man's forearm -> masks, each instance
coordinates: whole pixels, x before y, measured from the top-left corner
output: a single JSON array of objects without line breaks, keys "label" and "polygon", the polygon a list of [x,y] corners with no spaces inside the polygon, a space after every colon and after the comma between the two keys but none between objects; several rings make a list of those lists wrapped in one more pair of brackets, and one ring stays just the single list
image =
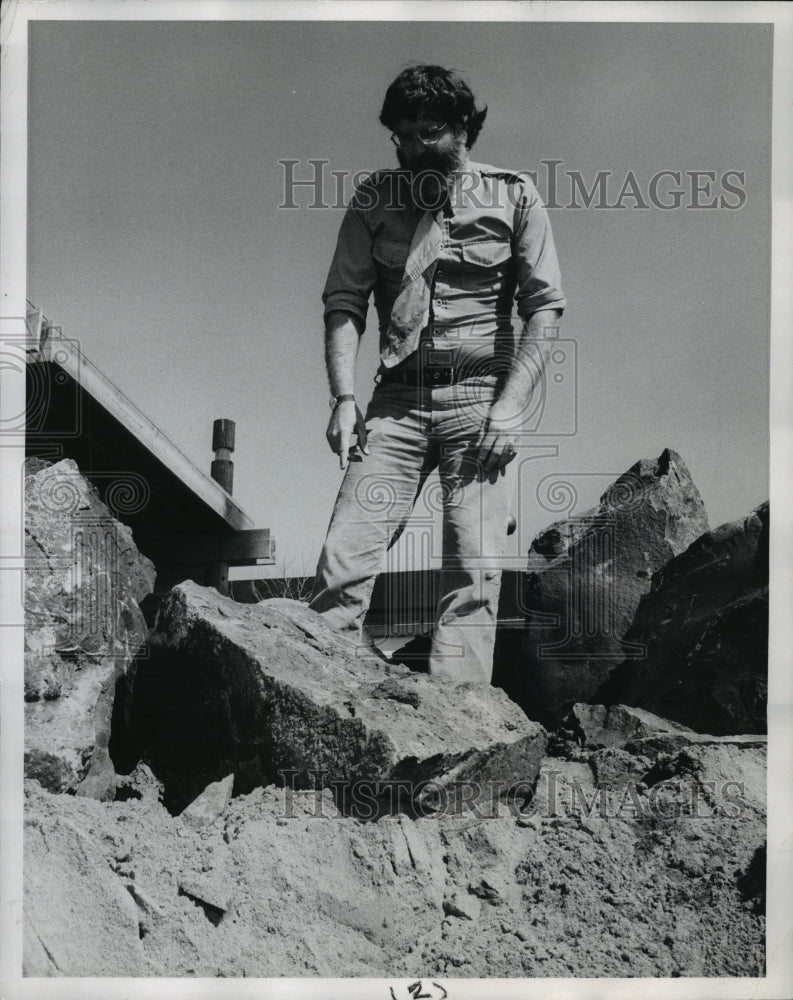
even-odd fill
[{"label": "man's forearm", "polygon": [[349,313],[334,310],[327,317],[325,333],[325,357],[328,380],[332,395],[353,394],[355,386],[355,365],[360,338],[363,331],[363,324],[358,318]]},{"label": "man's forearm", "polygon": [[511,409],[515,414],[524,412],[543,375],[546,363],[555,346],[555,338],[546,336],[545,331],[550,327],[558,327],[561,315],[558,310],[549,309],[538,311],[525,320],[516,348],[515,354],[502,391],[498,400]]}]

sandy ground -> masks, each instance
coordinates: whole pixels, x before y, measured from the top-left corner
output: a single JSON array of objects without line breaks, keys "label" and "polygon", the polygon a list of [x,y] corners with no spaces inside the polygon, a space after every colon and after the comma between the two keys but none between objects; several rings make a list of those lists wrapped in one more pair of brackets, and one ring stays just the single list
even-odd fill
[{"label": "sandy ground", "polygon": [[[271,786],[233,799],[213,824],[197,829],[159,804],[156,783],[139,782],[123,801],[107,802],[45,792],[35,781],[26,785],[25,882],[25,975],[110,976],[447,976],[464,977],[647,976],[757,976],[764,970],[764,915],[765,762],[763,749],[703,746],[649,760],[621,750],[589,752],[570,747],[545,760],[534,800],[523,812],[499,802],[488,818],[483,807],[467,805],[458,811],[415,819],[390,815],[368,823],[338,815],[329,792],[290,792]],[[594,799],[593,772],[617,781],[645,774],[645,783],[615,789]]]}]

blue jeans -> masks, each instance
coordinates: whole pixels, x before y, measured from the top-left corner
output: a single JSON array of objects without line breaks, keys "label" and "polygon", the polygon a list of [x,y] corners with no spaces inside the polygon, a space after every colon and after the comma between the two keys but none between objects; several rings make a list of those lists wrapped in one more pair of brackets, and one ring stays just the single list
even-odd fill
[{"label": "blue jeans", "polygon": [[402,531],[430,471],[438,468],[443,519],[441,594],[433,630],[428,672],[455,682],[490,682],[502,563],[515,479],[515,460],[499,472],[485,477],[472,447],[496,393],[496,376],[467,379],[451,386],[419,389],[394,383],[377,386],[366,414],[369,454],[350,462],[343,478],[318,566],[311,608],[321,613],[333,627],[360,636],[376,576],[383,569],[387,548]]}]

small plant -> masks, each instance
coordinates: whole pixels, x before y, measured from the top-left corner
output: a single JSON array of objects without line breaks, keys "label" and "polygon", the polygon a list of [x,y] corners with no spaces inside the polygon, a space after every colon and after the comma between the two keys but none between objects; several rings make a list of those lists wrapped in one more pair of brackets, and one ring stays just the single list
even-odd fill
[{"label": "small plant", "polygon": [[287,552],[281,552],[279,564],[276,570],[277,575],[249,581],[252,593],[258,601],[275,598],[284,598],[306,603],[310,601],[313,592],[314,576],[309,574],[306,570],[305,563],[301,561],[301,568],[299,573],[287,574]]},{"label": "small plant", "polygon": [[250,581],[250,585],[257,600],[262,600],[274,598],[285,598],[307,603],[311,597],[315,577],[306,575],[286,577],[276,577]]}]

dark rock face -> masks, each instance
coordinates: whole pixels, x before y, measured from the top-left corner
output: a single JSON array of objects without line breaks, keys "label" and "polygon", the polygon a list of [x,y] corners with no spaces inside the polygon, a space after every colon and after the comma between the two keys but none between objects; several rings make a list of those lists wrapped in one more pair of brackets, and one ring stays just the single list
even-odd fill
[{"label": "dark rock face", "polygon": [[651,575],[687,547],[709,527],[702,500],[681,457],[667,448],[657,460],[640,460],[602,494],[599,505],[579,516],[553,524],[535,538],[530,548],[524,595],[527,619],[520,641],[520,652],[511,665],[503,664],[508,647],[500,651],[495,678],[533,718],[555,723],[572,701],[588,701],[617,664],[627,657],[643,655],[642,647],[623,643],[641,597],[649,590]]},{"label": "dark rock face", "polygon": [[25,552],[27,569],[25,583],[25,773],[52,791],[72,791],[99,797],[113,797],[116,777],[107,752],[115,683],[146,638],[146,626],[138,604],[153,588],[155,572],[152,563],[138,552],[129,529],[113,517],[73,461],[67,459],[53,465],[31,458],[25,465]]},{"label": "dark rock face", "polygon": [[114,732],[114,758],[144,759],[166,787],[166,804],[178,812],[211,782],[235,773],[235,795],[272,783],[298,788],[335,787],[347,793],[359,782],[406,782],[414,804],[418,788],[423,802],[465,782],[480,784],[485,795],[500,782],[504,791],[517,782],[530,784],[536,776],[546,743],[545,733],[499,690],[485,685],[447,685],[370,657],[358,658],[346,639],[331,630],[323,618],[296,601],[273,599],[254,605],[238,604],[188,580],[173,590],[160,610],[151,640],[151,656],[131,670],[119,716],[128,736]]},{"label": "dark rock face", "polygon": [[597,701],[616,701],[645,708],[703,732],[718,734],[766,732],[768,627],[768,541],[769,507],[765,502],[744,518],[709,531],[652,578],[652,590],[642,602],[625,639],[646,645],[646,659],[622,664],[598,694]]}]

